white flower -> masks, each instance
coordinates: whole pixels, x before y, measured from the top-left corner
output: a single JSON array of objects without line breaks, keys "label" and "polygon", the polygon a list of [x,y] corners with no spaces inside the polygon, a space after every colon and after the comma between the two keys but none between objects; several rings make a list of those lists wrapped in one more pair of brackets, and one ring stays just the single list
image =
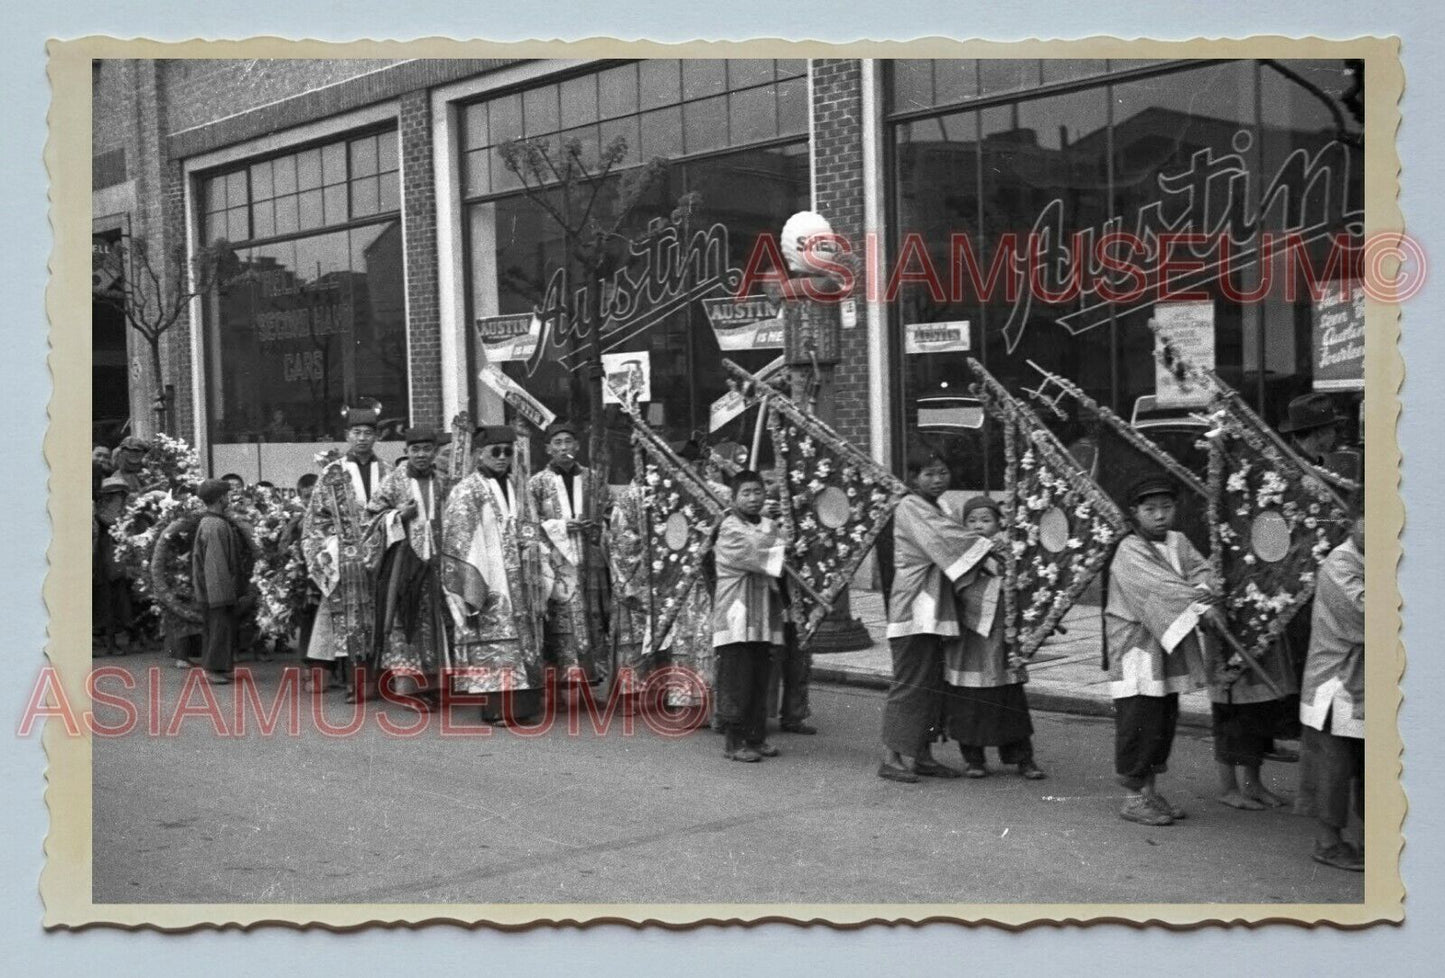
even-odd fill
[{"label": "white flower", "polygon": [[1066,545],[1069,549],[1077,550],[1083,548],[1083,541],[1076,537],[1070,537]]},{"label": "white flower", "polygon": [[1314,529],[1318,524],[1318,520],[1313,516],[1305,517],[1304,524],[1308,529]]},{"label": "white flower", "polygon": [[1246,491],[1247,485],[1244,471],[1236,471],[1230,476],[1226,482],[1226,490],[1237,493]]},{"label": "white flower", "polygon": [[1026,544],[1022,541],[1016,540],[1010,545],[1015,556],[1020,556],[1026,551]]},{"label": "white flower", "polygon": [[1252,554],[1246,554],[1243,558],[1244,563],[1248,565],[1254,565],[1257,561],[1256,557]]}]

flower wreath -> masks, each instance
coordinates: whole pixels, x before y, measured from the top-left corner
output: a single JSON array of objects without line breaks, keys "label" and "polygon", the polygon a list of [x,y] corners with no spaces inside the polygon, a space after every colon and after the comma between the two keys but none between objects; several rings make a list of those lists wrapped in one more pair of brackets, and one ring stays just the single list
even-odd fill
[{"label": "flower wreath", "polygon": [[167,523],[157,534],[150,564],[148,579],[152,595],[161,607],[183,621],[199,625],[205,618],[195,601],[194,586],[190,570],[190,556],[202,512],[186,512]]}]

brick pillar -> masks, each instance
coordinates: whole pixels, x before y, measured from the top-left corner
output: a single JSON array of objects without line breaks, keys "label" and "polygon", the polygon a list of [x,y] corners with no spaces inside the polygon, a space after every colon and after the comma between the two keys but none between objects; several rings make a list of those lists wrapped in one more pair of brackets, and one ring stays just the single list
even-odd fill
[{"label": "brick pillar", "polygon": [[436,225],[437,206],[433,176],[432,132],[430,101],[426,90],[418,90],[402,97],[399,118],[402,164],[402,186],[407,296],[407,326],[410,375],[411,425],[449,425],[450,419],[442,417],[442,382]]},{"label": "brick pillar", "polygon": [[[829,220],[835,233],[848,239],[856,256],[864,254],[862,63],[855,59],[816,59],[812,62],[811,95],[814,124],[811,152],[815,192],[813,209]],[[869,405],[866,307],[860,280],[853,302],[857,322],[840,332],[841,362],[834,368],[824,368],[818,401],[821,417],[844,438],[867,452],[869,441]],[[849,590],[843,589],[831,613],[821,622],[812,646],[816,652],[841,652],[869,648],[873,642],[861,622],[851,616]]]}]

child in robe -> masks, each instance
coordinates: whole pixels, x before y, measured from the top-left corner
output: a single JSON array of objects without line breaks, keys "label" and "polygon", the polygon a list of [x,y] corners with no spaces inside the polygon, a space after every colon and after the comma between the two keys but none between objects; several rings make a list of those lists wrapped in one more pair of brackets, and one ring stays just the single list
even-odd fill
[{"label": "child in robe", "polygon": [[1364,525],[1362,500],[1356,499],[1352,535],[1330,553],[1318,570],[1311,626],[1311,636],[1300,700],[1300,717],[1304,732],[1304,749],[1314,762],[1316,775],[1315,796],[1316,833],[1312,859],[1324,865],[1362,873],[1365,854],[1341,838],[1352,817],[1363,825],[1364,743],[1364,600]]},{"label": "child in robe", "polygon": [[[965,764],[964,777],[979,778],[986,777],[985,746],[995,746],[1002,763],[1016,765],[1020,775],[1031,780],[1046,777],[1034,762],[1031,738],[1033,731],[1026,694],[1027,670],[1022,662],[1010,662],[1005,646],[1001,596],[1003,560],[993,553],[985,558],[973,582],[959,592],[961,637],[945,648],[946,718],[948,734],[959,743]],[[1002,528],[999,504],[985,496],[976,496],[965,502],[961,517],[966,530],[988,540],[994,538]]]},{"label": "child in robe", "polygon": [[1179,694],[1200,688],[1205,683],[1204,648],[1199,625],[1224,630],[1224,614],[1214,606],[1209,584],[1209,565],[1183,534],[1173,530],[1178,491],[1168,478],[1151,476],[1135,482],[1124,499],[1135,530],[1121,540],[1107,570],[1104,610],[1106,665],[1110,672],[1116,720],[1115,771],[1127,794],[1119,813],[1125,820],[1152,826],[1165,826],[1185,817],[1185,811],[1169,802],[1157,788],[1157,777],[1166,771],[1179,713]]},{"label": "child in robe", "polygon": [[755,762],[781,753],[766,740],[767,699],[772,649],[784,642],[780,589],[785,543],[774,521],[762,515],[765,501],[765,485],[760,473],[743,469],[732,478],[733,509],[721,520],[712,552],[716,575],[712,617],[717,666],[716,711],[726,737],[724,756],[734,761]]}]

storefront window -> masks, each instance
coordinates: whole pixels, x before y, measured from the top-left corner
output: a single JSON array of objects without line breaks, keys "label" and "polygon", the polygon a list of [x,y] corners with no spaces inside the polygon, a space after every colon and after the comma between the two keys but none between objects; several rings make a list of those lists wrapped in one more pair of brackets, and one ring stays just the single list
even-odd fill
[{"label": "storefront window", "polygon": [[[527,106],[560,99],[559,125],[580,120],[580,109],[565,107],[570,95],[596,106],[596,116],[611,116],[593,125],[604,145],[617,135],[627,138],[629,151],[622,168],[657,155],[672,159],[668,169],[637,204],[620,234],[639,240],[652,220],[670,221],[681,197],[698,194],[696,209],[679,230],[681,239],[720,223],[727,231],[726,265],[742,269],[758,234],[777,233],[788,216],[809,206],[808,144],[793,138],[807,131],[805,62],[667,60],[620,65],[589,76],[593,83],[574,79],[465,108],[469,141],[462,153],[469,195],[485,197],[467,203],[469,320],[538,310],[552,277],[566,259],[561,231],[537,203],[520,193],[494,195],[516,184],[496,177],[501,163],[492,126],[498,102],[520,105],[526,124]],[[651,369],[652,398],[647,407],[648,422],[672,441],[707,433],[709,405],[729,389],[721,360],[728,357],[748,369],[758,369],[781,353],[781,349],[721,351],[701,299],[723,294],[719,290],[667,305],[665,314],[638,326],[637,309],[624,328],[609,320],[601,342],[607,353],[647,353]],[[573,379],[584,358],[564,339],[525,361],[505,362],[503,369],[560,416],[584,417],[588,406]],[[613,479],[625,478],[629,455],[626,423],[611,417]],[[619,177],[613,176],[599,195],[598,214],[609,214]],[[751,441],[741,419],[713,437]],[[616,239],[616,259],[628,262],[626,240]],[[474,346],[469,352],[474,365],[485,356]],[[490,168],[484,185],[480,167]]]},{"label": "storefront window", "polygon": [[[1361,122],[1347,106],[1351,76],[1345,62],[1229,62],[1139,76],[1140,63],[978,61],[975,84],[951,62],[891,62],[888,103],[895,114],[910,114],[891,125],[896,176],[894,261],[906,259],[910,237],[920,237],[948,294],[942,303],[927,284],[905,283],[893,307],[898,323],[968,320],[972,355],[1014,392],[1037,387],[1039,366],[1067,377],[1127,418],[1156,392],[1154,336],[1148,325],[1181,290],[1200,292],[1201,322],[1213,331],[1213,368],[1276,424],[1289,399],[1315,385],[1309,353],[1314,316],[1301,261],[1273,260],[1274,289],[1260,302],[1237,297],[1260,281],[1260,235],[1305,232],[1304,250],[1317,281],[1325,274],[1333,234],[1358,234],[1362,208]],[[1174,272],[1163,295],[1156,276],[1139,300],[1101,298],[1096,287],[1104,273],[1090,249],[1109,232],[1131,233],[1150,243],[1167,232],[1204,232],[1211,241],[1193,252],[1176,244],[1172,256],[1204,266],[1185,278]],[[911,433],[918,399],[968,382],[961,352],[908,355],[900,349],[902,384],[894,416]],[[982,274],[1007,243],[1038,249],[1039,262],[1018,251],[1014,266],[1021,295],[1011,300],[1000,281],[982,303],[967,276],[959,294],[955,235],[966,236]],[[1001,485],[998,436],[985,432],[957,448],[982,484]],[[1097,75],[1099,83],[1029,96],[1028,89]],[[1221,280],[1220,237],[1229,238],[1232,292]],[[920,108],[973,102],[983,107],[917,115]],[[1066,441],[1081,434],[1044,411]],[[1284,296],[1284,281],[1293,268],[1295,298]],[[1132,74],[1112,81],[1104,72],[1123,68]],[[1352,273],[1343,266],[1328,273],[1334,280]],[[1080,293],[1069,288],[1073,274],[1085,285]],[[1129,282],[1117,277],[1102,279],[1117,288]]]},{"label": "storefront window", "polygon": [[383,404],[382,440],[396,439],[407,423],[406,323],[396,135],[392,130],[314,147],[204,178],[200,185],[209,236],[250,223],[240,239],[233,239],[243,274],[207,306],[205,341],[207,406],[213,470],[281,483],[312,468],[316,444],[340,439],[342,406],[371,398]]}]

